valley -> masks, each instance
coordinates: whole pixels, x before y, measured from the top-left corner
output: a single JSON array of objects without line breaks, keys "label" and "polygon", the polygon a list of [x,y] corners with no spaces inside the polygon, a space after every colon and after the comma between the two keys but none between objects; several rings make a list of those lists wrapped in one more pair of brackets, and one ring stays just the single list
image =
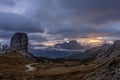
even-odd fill
[{"label": "valley", "polygon": [[[84,62],[79,60],[54,60],[45,58],[41,58],[38,63],[35,63],[35,62],[31,60],[31,61],[26,58],[18,53],[8,53],[0,56],[1,57],[0,59],[4,60],[5,61],[1,61],[0,69],[0,77],[1,79],[5,79],[14,80],[12,79],[19,80],[39,80],[75,80],[97,80],[95,79],[102,80],[119,80],[118,78],[120,77],[118,72],[117,71],[119,68],[120,70],[120,56],[119,52],[120,52],[118,45],[120,44],[116,44],[112,46],[112,50],[111,48],[108,49],[106,53],[102,54],[102,52],[100,57],[91,61],[88,61],[90,60]],[[11,59],[12,63],[8,61],[10,61]],[[12,60],[11,58],[12,56]],[[5,63],[2,63],[3,62]]]}]

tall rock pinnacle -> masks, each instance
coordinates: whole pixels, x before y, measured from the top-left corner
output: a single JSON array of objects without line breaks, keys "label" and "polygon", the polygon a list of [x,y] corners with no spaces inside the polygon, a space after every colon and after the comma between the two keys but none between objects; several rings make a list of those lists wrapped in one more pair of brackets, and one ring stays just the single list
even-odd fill
[{"label": "tall rock pinnacle", "polygon": [[13,50],[19,51],[28,52],[28,37],[26,33],[16,33],[12,36],[10,45]]}]

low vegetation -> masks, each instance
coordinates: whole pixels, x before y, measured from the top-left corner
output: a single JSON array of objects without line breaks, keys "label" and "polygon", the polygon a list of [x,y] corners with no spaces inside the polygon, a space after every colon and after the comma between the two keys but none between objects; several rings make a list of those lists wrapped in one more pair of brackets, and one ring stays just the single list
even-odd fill
[{"label": "low vegetation", "polygon": [[[58,59],[56,59],[56,60],[44,58],[39,58],[39,63],[33,65],[31,66],[36,68],[34,69],[36,70],[27,72],[26,70],[29,69],[24,65],[34,63],[36,62],[32,61],[31,61],[26,58],[20,54],[16,52],[10,52],[12,53],[7,53],[3,55],[0,55],[0,80],[93,80],[97,79],[100,80],[103,79],[103,80],[107,80],[108,78],[108,77],[112,76],[116,75],[116,67],[118,67],[120,66],[119,61],[120,63],[120,57],[118,56],[116,56],[112,58],[108,58],[108,61],[106,56],[100,58],[95,60],[89,58],[83,61],[77,60]],[[104,75],[105,77],[106,75],[107,79],[105,79]],[[100,79],[97,78],[102,78]],[[100,77],[101,76],[103,77]]]}]

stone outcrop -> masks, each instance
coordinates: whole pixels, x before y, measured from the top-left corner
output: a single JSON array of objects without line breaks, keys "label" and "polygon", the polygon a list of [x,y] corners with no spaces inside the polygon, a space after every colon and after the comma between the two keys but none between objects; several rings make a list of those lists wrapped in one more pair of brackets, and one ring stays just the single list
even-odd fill
[{"label": "stone outcrop", "polygon": [[12,36],[10,45],[13,50],[19,51],[28,52],[28,37],[26,33],[16,33]]}]

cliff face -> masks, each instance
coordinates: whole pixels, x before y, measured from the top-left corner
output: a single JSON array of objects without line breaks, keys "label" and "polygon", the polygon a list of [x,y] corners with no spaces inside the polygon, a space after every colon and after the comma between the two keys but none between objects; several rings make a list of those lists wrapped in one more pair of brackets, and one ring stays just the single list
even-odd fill
[{"label": "cliff face", "polygon": [[28,37],[26,33],[16,33],[12,36],[10,45],[13,50],[19,51],[28,52]]}]

